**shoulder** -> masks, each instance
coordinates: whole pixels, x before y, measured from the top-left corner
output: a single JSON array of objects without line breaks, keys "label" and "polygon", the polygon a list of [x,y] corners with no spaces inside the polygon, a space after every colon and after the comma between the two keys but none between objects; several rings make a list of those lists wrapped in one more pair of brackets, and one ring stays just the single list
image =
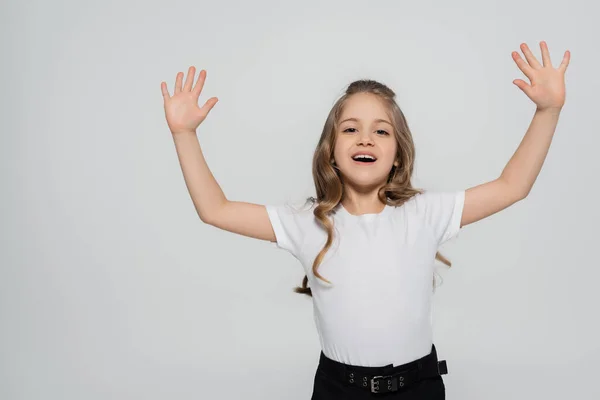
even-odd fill
[{"label": "shoulder", "polygon": [[298,257],[302,248],[306,238],[312,235],[318,228],[314,221],[314,216],[313,212],[315,205],[308,200],[304,202],[292,201],[287,201],[280,203],[267,205],[266,208],[275,234],[277,247],[290,251],[294,255]]},{"label": "shoulder", "polygon": [[422,193],[416,193],[399,204],[393,206],[398,210],[404,210],[414,212],[423,207],[427,202],[431,202],[432,198],[432,194],[422,189]]},{"label": "shoulder", "polygon": [[441,205],[445,203],[453,203],[460,194],[464,193],[464,190],[437,190],[427,189],[422,192],[415,195],[411,200],[417,205],[421,207],[433,207]]},{"label": "shoulder", "polygon": [[403,203],[402,206],[406,211],[426,217],[436,217],[442,214],[452,211],[464,198],[464,190],[444,190],[422,189],[422,192],[414,195]]},{"label": "shoulder", "polygon": [[266,206],[269,208],[281,214],[289,216],[307,217],[314,214],[314,208],[316,207],[317,203],[308,199],[304,201],[292,201],[288,200],[279,204],[273,204]]},{"label": "shoulder", "polygon": [[285,225],[295,225],[299,228],[305,229],[309,228],[313,225],[314,215],[314,209],[316,206],[316,202],[311,202],[310,198],[304,201],[292,201],[288,200],[284,202],[276,204],[266,205],[267,211],[272,220],[275,220]]}]

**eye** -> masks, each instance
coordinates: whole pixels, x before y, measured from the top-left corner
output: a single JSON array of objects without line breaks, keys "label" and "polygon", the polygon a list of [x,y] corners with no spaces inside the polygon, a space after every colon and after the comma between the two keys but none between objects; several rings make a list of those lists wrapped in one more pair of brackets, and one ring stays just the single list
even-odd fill
[{"label": "eye", "polygon": [[[383,135],[389,135],[389,133],[387,131],[380,129],[381,130],[377,130],[377,132]],[[352,133],[357,129],[354,128],[347,128],[342,132],[350,132],[348,131],[352,130],[351,134]]]}]

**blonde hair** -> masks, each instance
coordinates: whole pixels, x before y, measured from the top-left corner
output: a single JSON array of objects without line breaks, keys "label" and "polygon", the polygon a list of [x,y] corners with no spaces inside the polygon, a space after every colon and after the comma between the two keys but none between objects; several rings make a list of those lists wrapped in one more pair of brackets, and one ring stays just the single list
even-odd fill
[{"label": "blonde hair", "polygon": [[[397,146],[396,159],[399,163],[398,167],[392,166],[386,184],[379,189],[378,196],[382,203],[392,206],[399,206],[417,194],[423,193],[422,189],[413,188],[411,184],[411,177],[413,173],[415,158],[415,148],[412,136],[404,115],[395,100],[395,93],[385,85],[373,80],[357,80],[349,85],[344,93],[335,103],[329,113],[313,156],[312,167],[313,180],[316,188],[316,198],[310,196],[306,201],[317,204],[313,212],[316,219],[327,230],[327,241],[314,260],[312,268],[315,277],[330,283],[318,273],[318,268],[327,252],[331,247],[333,239],[333,220],[329,218],[331,212],[340,202],[344,193],[344,186],[338,172],[337,167],[332,161],[339,121],[344,105],[351,96],[358,93],[370,93],[380,97],[388,111],[392,123]],[[294,292],[307,295],[312,297],[312,292],[308,285],[308,276],[304,276],[301,287],[295,287]],[[450,267],[452,263],[437,251],[435,258]],[[435,278],[433,282],[435,287]]]}]

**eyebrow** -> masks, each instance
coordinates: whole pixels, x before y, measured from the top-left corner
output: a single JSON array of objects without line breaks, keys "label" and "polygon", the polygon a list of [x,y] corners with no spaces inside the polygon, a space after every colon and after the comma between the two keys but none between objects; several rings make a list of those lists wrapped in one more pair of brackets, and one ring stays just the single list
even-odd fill
[{"label": "eyebrow", "polygon": [[[341,124],[347,121],[351,121],[358,122],[360,121],[360,119],[354,118],[348,118],[339,122],[340,126]],[[391,126],[393,126],[390,122],[384,119],[376,119],[373,121],[377,122],[381,122],[389,124]]]}]

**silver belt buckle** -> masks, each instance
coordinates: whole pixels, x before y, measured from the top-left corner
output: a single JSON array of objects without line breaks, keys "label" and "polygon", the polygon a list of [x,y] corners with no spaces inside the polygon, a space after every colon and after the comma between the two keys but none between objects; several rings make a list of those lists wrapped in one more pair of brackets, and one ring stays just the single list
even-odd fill
[{"label": "silver belt buckle", "polygon": [[[375,376],[371,378],[371,392],[376,393],[380,392],[379,391],[379,381],[375,382],[374,380],[380,378],[384,378],[384,376]],[[375,386],[376,385],[378,386]]]},{"label": "silver belt buckle", "polygon": [[[374,381],[375,379],[382,378],[392,378],[392,374],[387,376],[375,376],[371,378],[371,392],[375,393],[379,393],[379,381],[375,382]],[[395,390],[391,389],[388,384],[388,388],[391,391],[399,390],[401,388],[405,385],[404,380],[404,375],[402,375],[398,377],[399,383],[398,382],[397,387]]]}]

